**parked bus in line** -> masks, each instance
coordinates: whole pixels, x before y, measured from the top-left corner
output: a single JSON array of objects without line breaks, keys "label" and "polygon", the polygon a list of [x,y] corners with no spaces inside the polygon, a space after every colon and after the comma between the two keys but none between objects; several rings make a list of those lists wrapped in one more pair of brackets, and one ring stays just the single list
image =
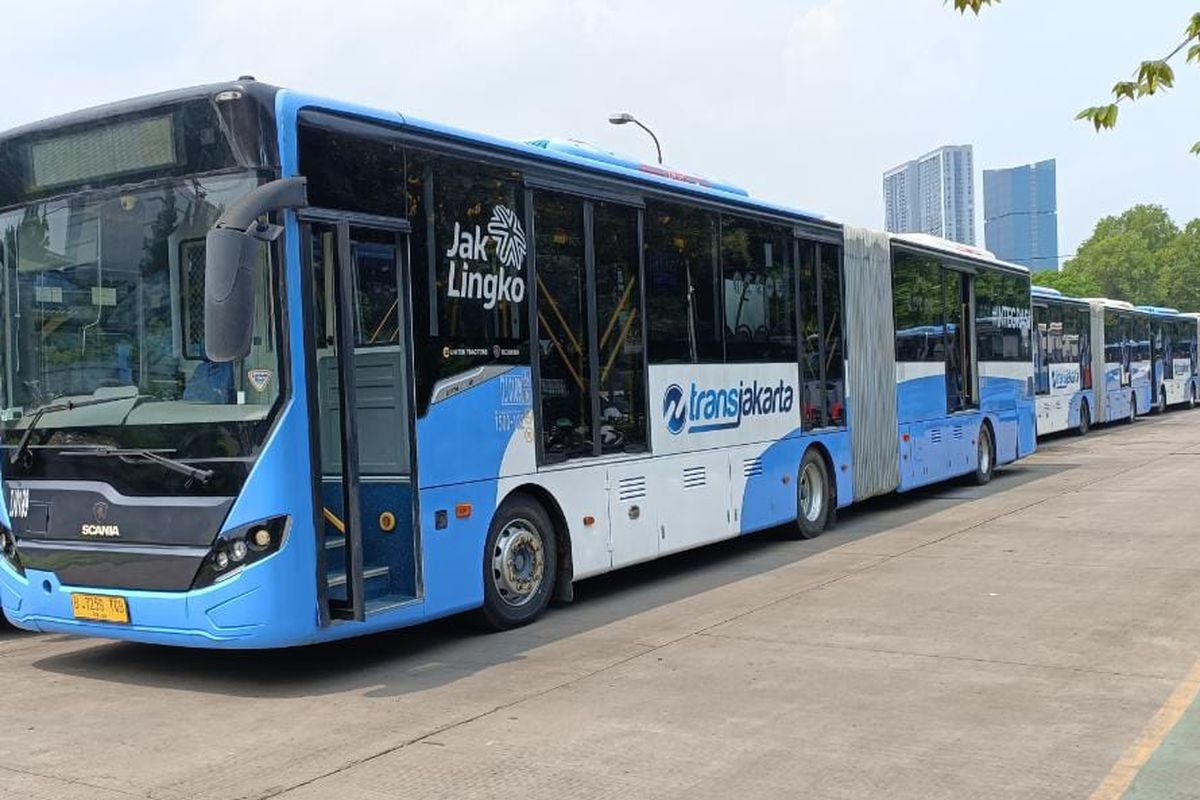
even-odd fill
[{"label": "parked bus in line", "polygon": [[1060,291],[1035,285],[1032,289],[1034,326],[1034,363],[1037,427],[1038,437],[1071,429],[1084,436],[1090,428],[1096,404],[1093,381],[1091,305],[1085,300],[1064,296]]},{"label": "parked bus in line", "polygon": [[1102,383],[1095,393],[1096,408],[1094,421],[1109,423],[1118,421],[1133,422],[1139,416],[1150,413],[1154,402],[1149,315],[1138,310],[1128,302],[1103,298],[1087,298],[1092,308],[1093,375],[1102,376]]},{"label": "parked bus in line", "polygon": [[21,628],[201,647],[278,647],[345,638],[475,609],[496,629],[527,623],[584,577],[787,522],[804,538],[820,534],[841,506],[963,475],[980,482],[1035,448],[1029,274],[982,251],[925,238],[874,233],[754,199],[735,187],[562,141],[506,141],[243,80],[106,105],[0,135],[0,230],[4,328],[2,420],[5,446],[0,591],[5,612]]},{"label": "parked bus in line", "polygon": [[1155,400],[1154,411],[1161,414],[1172,406],[1182,405],[1195,406],[1197,398],[1197,332],[1195,319],[1183,315],[1176,309],[1151,306],[1137,306],[1138,310],[1148,315],[1151,333],[1153,363],[1151,384]]}]

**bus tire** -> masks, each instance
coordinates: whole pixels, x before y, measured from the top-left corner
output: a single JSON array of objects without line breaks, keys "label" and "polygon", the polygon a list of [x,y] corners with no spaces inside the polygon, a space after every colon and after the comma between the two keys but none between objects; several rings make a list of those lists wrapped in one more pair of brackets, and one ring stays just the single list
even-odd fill
[{"label": "bus tire", "polygon": [[1085,436],[1090,430],[1090,424],[1091,424],[1089,407],[1087,401],[1083,400],[1080,407],[1080,420],[1076,430],[1077,436]]},{"label": "bus tire", "polygon": [[494,517],[488,533],[483,555],[484,601],[481,613],[485,626],[497,631],[506,630],[532,622],[545,610],[554,591],[557,569],[557,545],[552,521],[542,505],[528,495],[516,494],[504,501]]},{"label": "bus tire", "polygon": [[805,453],[800,465],[797,483],[797,510],[796,537],[807,540],[819,536],[827,526],[830,520],[830,512],[833,495],[829,473],[824,459],[816,447],[810,447]]},{"label": "bus tire", "polygon": [[1127,421],[1128,424],[1132,424],[1136,422],[1137,416],[1137,399],[1136,394],[1131,396],[1131,405]]},{"label": "bus tire", "polygon": [[1158,415],[1166,414],[1167,406],[1167,398],[1165,386],[1159,388],[1158,401],[1154,412]]},{"label": "bus tire", "polygon": [[982,424],[977,439],[977,460],[973,480],[976,485],[982,486],[990,482],[994,471],[995,463],[995,445],[990,426]]},{"label": "bus tire", "polygon": [[1195,409],[1197,404],[1197,398],[1196,385],[1191,385],[1188,395],[1188,409]]}]

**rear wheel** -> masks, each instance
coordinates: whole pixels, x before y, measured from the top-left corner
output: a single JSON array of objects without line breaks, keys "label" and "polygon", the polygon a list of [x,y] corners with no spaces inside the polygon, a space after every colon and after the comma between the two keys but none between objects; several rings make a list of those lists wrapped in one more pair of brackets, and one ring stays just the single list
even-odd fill
[{"label": "rear wheel", "polygon": [[977,463],[973,481],[978,485],[984,485],[991,481],[995,464],[995,449],[992,434],[989,426],[983,425],[980,430],[977,443]]},{"label": "rear wheel", "polygon": [[1196,392],[1196,388],[1194,384],[1189,390],[1188,403],[1188,408],[1193,410],[1196,406],[1197,402]]},{"label": "rear wheel", "polygon": [[815,448],[810,448],[805,454],[800,466],[798,485],[797,535],[804,539],[812,539],[821,534],[829,522],[832,493],[830,489],[830,480],[824,459]]},{"label": "rear wheel", "polygon": [[1088,404],[1086,400],[1081,403],[1080,412],[1080,420],[1076,432],[1078,436],[1085,436],[1090,430],[1090,412]]},{"label": "rear wheel", "polygon": [[1167,409],[1167,397],[1165,387],[1160,387],[1160,391],[1158,397],[1158,402],[1156,408],[1156,413],[1160,415],[1165,413]]},{"label": "rear wheel", "polygon": [[1130,409],[1127,421],[1129,424],[1133,424],[1136,420],[1137,416],[1137,402],[1136,395],[1131,395]]},{"label": "rear wheel", "polygon": [[557,564],[556,540],[552,523],[541,504],[526,495],[515,495],[504,502],[494,517],[488,536],[483,556],[484,604],[481,613],[487,625],[496,630],[505,630],[529,623],[542,613],[548,604],[555,584]]}]

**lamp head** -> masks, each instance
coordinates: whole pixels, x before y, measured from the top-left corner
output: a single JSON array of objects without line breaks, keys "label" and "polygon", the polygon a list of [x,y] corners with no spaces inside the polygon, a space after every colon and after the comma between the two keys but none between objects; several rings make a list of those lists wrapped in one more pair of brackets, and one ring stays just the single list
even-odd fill
[{"label": "lamp head", "polygon": [[616,125],[621,125],[635,121],[634,115],[625,112],[611,114],[609,117],[609,123]]}]

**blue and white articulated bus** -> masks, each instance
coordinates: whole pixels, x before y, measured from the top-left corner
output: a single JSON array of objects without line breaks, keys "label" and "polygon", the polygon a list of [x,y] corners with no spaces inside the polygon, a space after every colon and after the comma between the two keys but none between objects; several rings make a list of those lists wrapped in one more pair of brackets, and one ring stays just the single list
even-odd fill
[{"label": "blue and white articulated bus", "polygon": [[739,189],[568,143],[505,141],[243,80],[116,103],[0,135],[3,493],[0,593],[6,614],[22,628],[202,647],[279,647],[344,638],[476,609],[497,629],[529,622],[553,599],[570,600],[574,581],[658,556],[787,523],[804,537],[817,535],[848,503],[961,475],[980,481],[1035,448],[1029,275],[980,251],[846,227],[814,215],[757,201]]},{"label": "blue and white articulated bus", "polygon": [[1087,433],[1094,419],[1093,414],[1097,406],[1093,384],[1092,309],[1089,301],[1065,296],[1060,291],[1035,285],[1032,289],[1034,322],[1034,358],[1037,430],[1039,436],[1074,429],[1080,436]]},{"label": "blue and white articulated bus", "polygon": [[1153,356],[1152,385],[1155,401],[1153,409],[1156,413],[1164,413],[1169,407],[1181,405],[1195,406],[1197,399],[1197,340],[1196,319],[1182,315],[1177,309],[1151,306],[1137,306],[1138,310],[1149,316]]}]

